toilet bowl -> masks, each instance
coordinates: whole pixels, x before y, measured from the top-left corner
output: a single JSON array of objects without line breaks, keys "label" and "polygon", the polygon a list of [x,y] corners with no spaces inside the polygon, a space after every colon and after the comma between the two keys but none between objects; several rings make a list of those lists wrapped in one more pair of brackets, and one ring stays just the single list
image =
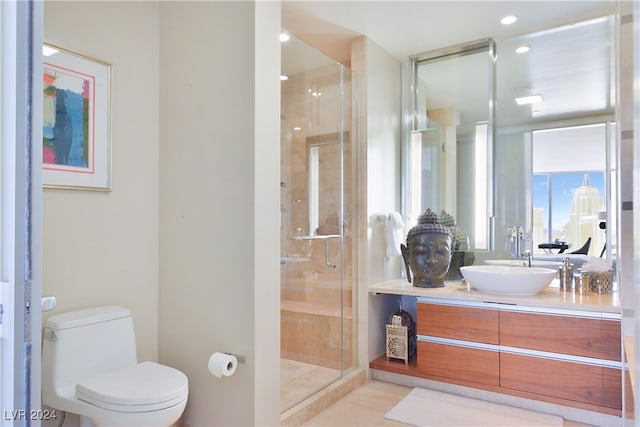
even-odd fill
[{"label": "toilet bowl", "polygon": [[79,310],[53,316],[46,321],[43,336],[42,375],[42,403],[55,409],[80,415],[84,425],[105,426],[143,426],[166,427],[176,422],[184,411],[188,397],[188,379],[180,370],[149,361],[137,363],[131,311],[118,305]]}]

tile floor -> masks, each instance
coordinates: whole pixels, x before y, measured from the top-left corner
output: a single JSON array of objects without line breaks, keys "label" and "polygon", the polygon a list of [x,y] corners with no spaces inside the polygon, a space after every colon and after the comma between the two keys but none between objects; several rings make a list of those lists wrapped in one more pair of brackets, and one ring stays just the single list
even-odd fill
[{"label": "tile floor", "polygon": [[[391,421],[384,418],[385,413],[398,403],[403,397],[411,391],[410,387],[372,380],[363,385],[303,424],[303,426],[329,427],[334,426],[354,427],[359,426],[404,426],[404,424]],[[568,421],[564,421],[564,427],[588,427],[587,425]]]},{"label": "tile floor", "polygon": [[340,371],[333,369],[283,358],[281,361],[281,388],[280,393],[281,413],[320,390],[328,384],[340,378]]}]

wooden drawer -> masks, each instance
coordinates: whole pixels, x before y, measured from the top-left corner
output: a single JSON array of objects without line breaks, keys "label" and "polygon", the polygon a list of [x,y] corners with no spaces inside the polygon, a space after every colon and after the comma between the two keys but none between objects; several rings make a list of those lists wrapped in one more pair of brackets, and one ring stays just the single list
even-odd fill
[{"label": "wooden drawer", "polygon": [[500,386],[504,388],[522,391],[579,402],[619,409],[621,408],[621,392],[620,371],[604,367],[571,362],[531,357],[501,352],[500,357]]},{"label": "wooden drawer", "polygon": [[489,309],[455,306],[441,305],[425,303],[418,303],[417,308],[417,334],[421,335],[448,338],[492,344],[499,344],[498,330],[499,312],[493,309]]},{"label": "wooden drawer", "polygon": [[621,352],[622,352],[621,323],[619,320],[602,320],[602,327],[603,351],[603,358],[606,359],[616,361],[622,361]]},{"label": "wooden drawer", "polygon": [[613,368],[603,368],[603,389],[602,393],[603,401],[603,406],[619,409],[622,409],[622,370]]},{"label": "wooden drawer", "polygon": [[471,384],[481,384],[495,386],[499,386],[499,352],[427,342],[418,342],[417,369],[419,373],[429,377],[453,379]]},{"label": "wooden drawer", "polygon": [[500,345],[537,350],[543,351],[596,358],[603,358],[602,319],[572,317],[555,315],[545,315],[529,313],[500,311]]}]

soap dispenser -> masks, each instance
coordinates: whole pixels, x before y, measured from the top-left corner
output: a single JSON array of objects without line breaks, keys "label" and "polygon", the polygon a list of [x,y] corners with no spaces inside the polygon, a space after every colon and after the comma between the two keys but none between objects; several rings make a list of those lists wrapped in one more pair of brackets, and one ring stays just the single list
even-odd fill
[{"label": "soap dispenser", "polygon": [[573,287],[573,267],[568,257],[566,257],[563,262],[563,265],[559,267],[559,273],[558,271],[559,281],[559,285],[560,291],[571,291]]}]

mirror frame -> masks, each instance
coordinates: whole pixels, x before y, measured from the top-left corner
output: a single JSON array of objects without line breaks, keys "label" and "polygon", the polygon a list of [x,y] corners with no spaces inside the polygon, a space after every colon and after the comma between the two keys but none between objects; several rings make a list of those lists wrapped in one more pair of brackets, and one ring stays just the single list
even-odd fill
[{"label": "mirror frame", "polygon": [[402,202],[403,214],[408,223],[412,224],[418,218],[412,218],[413,206],[411,206],[411,175],[410,170],[411,134],[420,129],[420,110],[418,106],[418,68],[421,63],[439,61],[484,52],[488,53],[488,73],[489,77],[487,82],[489,98],[487,102],[488,108],[488,124],[486,157],[487,173],[485,184],[487,197],[485,211],[483,214],[486,218],[486,226],[484,230],[486,234],[486,247],[477,248],[474,241],[473,251],[484,250],[494,251],[495,247],[495,202],[496,184],[494,162],[494,148],[496,136],[496,94],[497,90],[496,73],[496,61],[497,55],[496,44],[493,38],[487,38],[409,56],[408,73],[408,88],[405,84],[405,91],[408,90],[409,94],[405,119],[405,128],[402,151]]}]

